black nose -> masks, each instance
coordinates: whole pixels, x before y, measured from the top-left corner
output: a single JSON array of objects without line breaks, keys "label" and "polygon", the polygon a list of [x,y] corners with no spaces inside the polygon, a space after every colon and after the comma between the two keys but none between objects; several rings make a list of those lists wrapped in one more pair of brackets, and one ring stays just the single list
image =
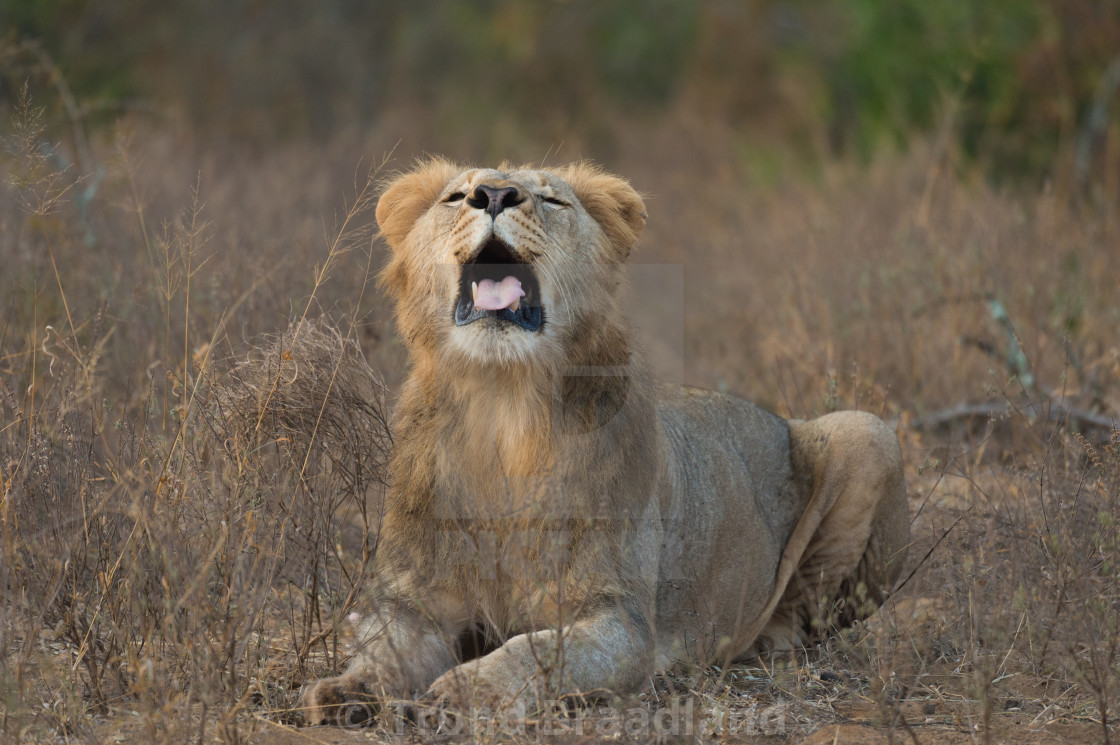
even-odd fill
[{"label": "black nose", "polygon": [[497,188],[485,185],[479,185],[466,201],[474,209],[485,209],[494,219],[506,208],[518,205],[525,200],[516,187],[510,186]]}]

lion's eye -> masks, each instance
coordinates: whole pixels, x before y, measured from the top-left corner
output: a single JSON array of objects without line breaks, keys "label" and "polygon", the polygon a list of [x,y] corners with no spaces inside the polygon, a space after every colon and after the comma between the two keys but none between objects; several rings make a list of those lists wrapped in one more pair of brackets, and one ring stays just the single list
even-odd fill
[{"label": "lion's eye", "polygon": [[454,192],[446,197],[441,201],[444,203],[449,204],[461,201],[465,198],[465,194],[462,192]]},{"label": "lion's eye", "polygon": [[546,196],[542,196],[541,199],[544,203],[557,207],[565,207],[569,206],[567,202],[554,197]]}]

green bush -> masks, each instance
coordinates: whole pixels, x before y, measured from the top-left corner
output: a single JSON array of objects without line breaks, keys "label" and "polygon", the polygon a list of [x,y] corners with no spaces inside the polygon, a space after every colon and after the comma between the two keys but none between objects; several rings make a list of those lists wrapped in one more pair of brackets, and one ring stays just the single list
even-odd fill
[{"label": "green bush", "polygon": [[[87,113],[132,106],[136,98],[183,109],[197,132],[252,138],[328,134],[346,126],[373,127],[388,113],[412,106],[443,132],[491,133],[493,150],[519,139],[554,144],[569,136],[593,134],[621,118],[654,115],[678,103],[729,123],[749,140],[774,134],[815,157],[851,153],[867,158],[886,143],[903,146],[913,135],[943,126],[963,155],[986,166],[995,177],[1017,180],[1053,177],[1058,163],[1070,164],[1078,137],[1094,154],[1119,126],[1105,118],[1103,131],[1088,132],[1085,122],[1107,67],[1120,48],[1120,0],[997,0],[939,3],[916,0],[853,0],[841,3],[769,0],[748,4],[719,0],[691,3],[656,0],[479,1],[473,2],[324,0],[319,3],[127,0],[107,4],[76,0],[2,0],[0,28],[9,28],[8,45],[35,39],[63,71]],[[37,63],[9,52],[0,98],[10,100]]]}]

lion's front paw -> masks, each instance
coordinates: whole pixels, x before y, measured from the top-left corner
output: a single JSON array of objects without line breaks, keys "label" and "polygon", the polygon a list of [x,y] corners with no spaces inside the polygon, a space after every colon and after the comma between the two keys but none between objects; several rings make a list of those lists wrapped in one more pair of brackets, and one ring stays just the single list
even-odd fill
[{"label": "lion's front paw", "polygon": [[484,666],[474,661],[449,670],[433,682],[420,701],[432,706],[466,712],[483,709],[495,711],[524,706],[523,695],[527,686],[518,684],[509,677],[509,672]]},{"label": "lion's front paw", "polygon": [[421,699],[428,704],[468,712],[472,707],[477,708],[498,703],[499,694],[479,676],[477,668],[467,664],[456,667],[442,675],[433,682]]},{"label": "lion's front paw", "polygon": [[468,712],[472,704],[478,705],[471,693],[477,689],[477,677],[466,670],[467,665],[461,665],[445,673],[435,680],[419,700],[421,703],[435,707],[448,708]]},{"label": "lion's front paw", "polygon": [[313,725],[361,726],[370,722],[378,713],[378,706],[370,692],[370,687],[365,681],[345,676],[321,679],[305,689],[302,695],[302,702],[307,723]]}]

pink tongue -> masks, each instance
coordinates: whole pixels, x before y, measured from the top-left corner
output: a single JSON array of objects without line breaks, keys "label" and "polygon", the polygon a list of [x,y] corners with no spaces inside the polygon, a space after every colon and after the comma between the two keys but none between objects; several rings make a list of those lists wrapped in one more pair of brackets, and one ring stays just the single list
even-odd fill
[{"label": "pink tongue", "polygon": [[509,307],[512,303],[525,295],[519,280],[513,276],[507,276],[500,283],[489,279],[484,279],[478,283],[478,289],[474,307],[485,310],[497,310]]}]

